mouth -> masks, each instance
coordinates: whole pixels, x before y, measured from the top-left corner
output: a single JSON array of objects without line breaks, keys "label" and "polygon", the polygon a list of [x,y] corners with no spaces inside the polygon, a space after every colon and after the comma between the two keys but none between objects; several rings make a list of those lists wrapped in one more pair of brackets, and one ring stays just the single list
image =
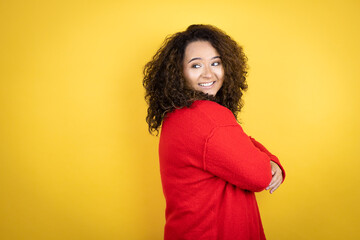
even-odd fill
[{"label": "mouth", "polygon": [[199,83],[198,84],[199,86],[204,87],[210,87],[217,81],[211,81],[213,82]]}]

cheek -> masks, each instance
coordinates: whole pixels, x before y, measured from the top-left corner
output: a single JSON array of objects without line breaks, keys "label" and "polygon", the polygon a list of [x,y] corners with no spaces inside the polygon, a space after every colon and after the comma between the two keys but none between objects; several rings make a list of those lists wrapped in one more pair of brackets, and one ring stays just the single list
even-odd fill
[{"label": "cheek", "polygon": [[187,70],[184,71],[184,76],[187,82],[191,84],[194,84],[192,83],[196,82],[197,79],[199,74],[195,71]]},{"label": "cheek", "polygon": [[223,68],[218,68],[215,73],[219,79],[219,80],[223,80],[224,76],[224,72]]}]

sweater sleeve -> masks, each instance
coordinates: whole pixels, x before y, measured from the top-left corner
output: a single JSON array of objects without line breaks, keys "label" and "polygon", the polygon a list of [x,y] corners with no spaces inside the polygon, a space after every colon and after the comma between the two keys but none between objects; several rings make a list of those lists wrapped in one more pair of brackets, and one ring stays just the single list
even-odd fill
[{"label": "sweater sleeve", "polygon": [[282,171],[283,180],[282,182],[284,181],[285,177],[286,176],[285,171],[283,167],[280,163],[279,159],[274,155],[269,152],[263,145],[250,136],[249,137],[254,145],[261,151],[267,154],[270,158],[273,161],[279,166]]},{"label": "sweater sleeve", "polygon": [[216,176],[242,189],[256,192],[264,190],[269,184],[272,178],[271,172],[270,157],[265,153],[261,151],[253,144],[248,135],[246,135],[241,126],[232,124],[233,125],[222,126],[218,126],[213,129],[207,138],[204,149],[203,160],[204,169]]}]

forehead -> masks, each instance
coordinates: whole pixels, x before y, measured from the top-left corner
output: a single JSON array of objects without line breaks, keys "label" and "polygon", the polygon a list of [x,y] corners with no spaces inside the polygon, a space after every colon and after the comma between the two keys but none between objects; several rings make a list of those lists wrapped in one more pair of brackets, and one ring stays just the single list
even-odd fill
[{"label": "forehead", "polygon": [[194,57],[207,58],[211,58],[219,55],[215,48],[212,46],[210,42],[206,41],[197,41],[189,43],[185,49],[185,59],[193,58]]}]

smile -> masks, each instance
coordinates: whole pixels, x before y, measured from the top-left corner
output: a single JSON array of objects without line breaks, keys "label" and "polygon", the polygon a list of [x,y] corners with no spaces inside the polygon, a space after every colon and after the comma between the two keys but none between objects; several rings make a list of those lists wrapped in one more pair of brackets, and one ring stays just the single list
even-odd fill
[{"label": "smile", "polygon": [[213,82],[205,83],[200,83],[197,85],[201,86],[206,87],[212,86],[215,82],[214,80]]}]

